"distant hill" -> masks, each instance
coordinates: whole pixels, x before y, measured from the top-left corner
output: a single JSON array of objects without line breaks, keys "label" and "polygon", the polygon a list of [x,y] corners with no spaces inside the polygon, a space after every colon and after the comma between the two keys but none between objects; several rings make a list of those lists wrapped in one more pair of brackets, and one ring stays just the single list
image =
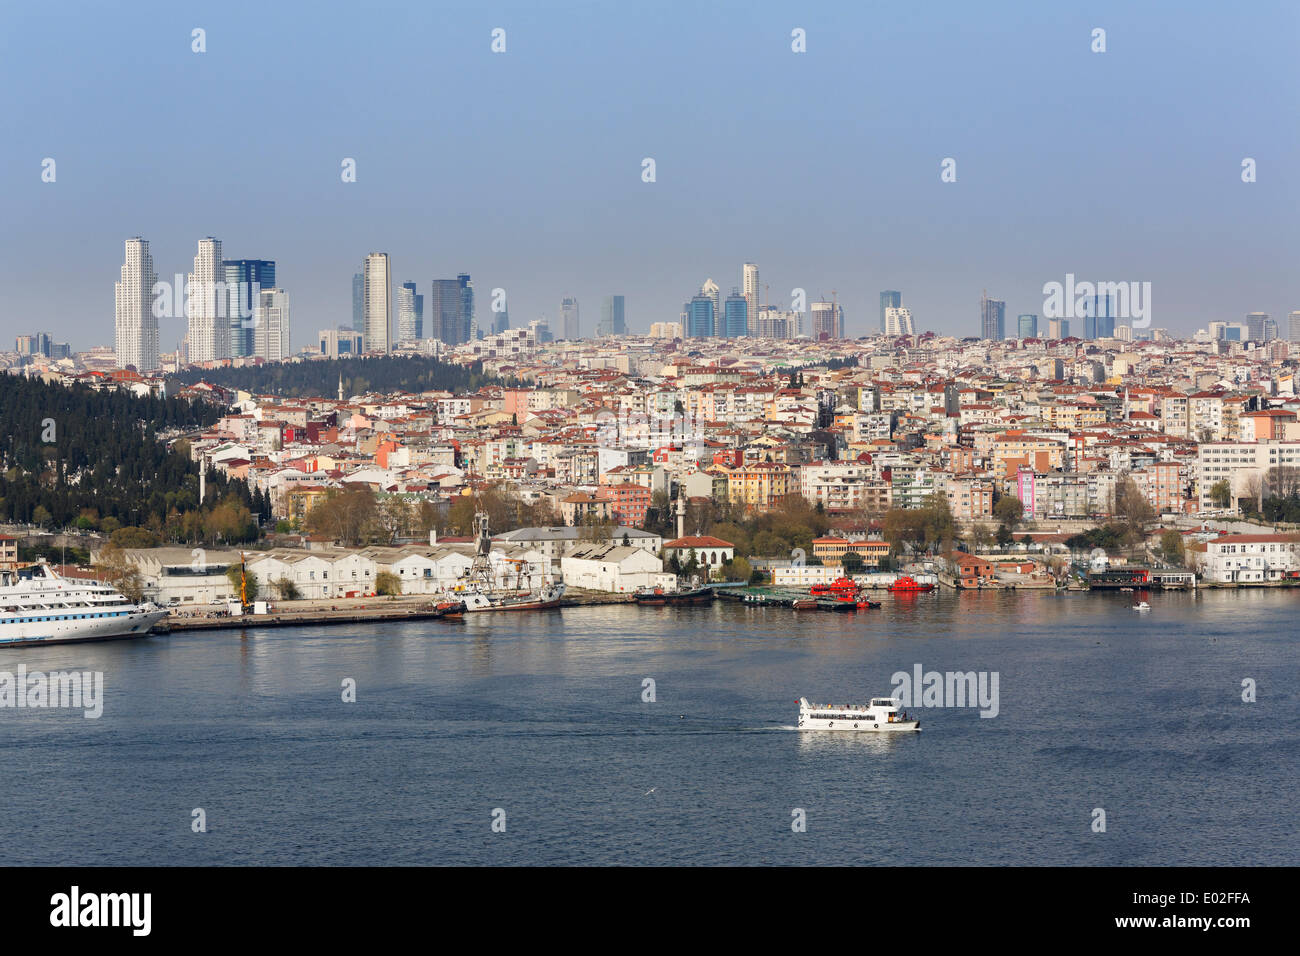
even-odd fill
[{"label": "distant hill", "polygon": [[484,386],[506,384],[497,377],[484,374],[480,363],[464,366],[416,356],[388,356],[382,357],[310,361],[208,370],[188,370],[174,377],[188,385],[203,381],[227,388],[296,398],[313,397],[335,397],[342,376],[344,396],[377,392],[446,390],[459,393],[472,392]]},{"label": "distant hill", "polygon": [[0,373],[0,521],[39,524],[56,529],[73,525],[110,531],[119,526],[149,526],[159,538],[192,542],[204,538],[206,517],[218,502],[226,502],[221,530],[228,540],[255,540],[258,533],[249,513],[269,517],[268,504],[242,481],[229,481],[215,471],[208,475],[206,508],[198,509],[199,471],[184,448],[169,449],[157,434],[199,429],[212,425],[223,412],[214,406],[178,398],[142,398],[120,390],[97,391],[79,383],[71,387]]}]

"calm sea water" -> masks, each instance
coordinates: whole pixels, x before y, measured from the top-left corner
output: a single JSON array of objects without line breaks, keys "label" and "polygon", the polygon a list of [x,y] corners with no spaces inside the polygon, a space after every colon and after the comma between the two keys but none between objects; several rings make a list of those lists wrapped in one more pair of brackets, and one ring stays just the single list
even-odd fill
[{"label": "calm sea water", "polygon": [[[94,645],[0,651],[0,669],[104,671],[105,711],[97,721],[73,711],[0,710],[0,864],[1114,864],[1294,864],[1300,861],[1300,693],[1297,689],[1297,594],[1247,591],[1152,595],[1149,615],[1131,611],[1131,594],[1061,596],[1023,592],[885,598],[882,610],[840,615],[716,604],[710,608],[594,608],[355,628],[230,631]],[[797,698],[855,703],[890,690],[890,675],[920,663],[925,669],[998,672],[1001,713],[984,720],[972,709],[924,709],[922,733],[894,736],[796,732]],[[1257,681],[1258,703],[1241,702],[1242,679]],[[191,811],[206,811],[208,833],[191,832]],[[357,703],[341,702],[343,679],[357,681]],[[1091,832],[1094,807],[1106,812],[1106,833]],[[506,832],[491,831],[493,809],[505,810]],[[795,807],[806,812],[806,833],[790,828]],[[656,702],[642,702],[643,679],[655,680]]]}]

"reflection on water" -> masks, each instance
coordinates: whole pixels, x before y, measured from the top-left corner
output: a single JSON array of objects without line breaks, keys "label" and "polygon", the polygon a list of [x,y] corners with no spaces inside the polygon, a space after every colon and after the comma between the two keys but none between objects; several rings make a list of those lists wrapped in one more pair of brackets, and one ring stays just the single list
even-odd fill
[{"label": "reflection on water", "polygon": [[822,730],[798,731],[800,752],[808,755],[829,754],[853,754],[882,755],[893,752],[893,748],[911,745],[914,740],[922,735],[925,731],[905,733],[887,733]]}]

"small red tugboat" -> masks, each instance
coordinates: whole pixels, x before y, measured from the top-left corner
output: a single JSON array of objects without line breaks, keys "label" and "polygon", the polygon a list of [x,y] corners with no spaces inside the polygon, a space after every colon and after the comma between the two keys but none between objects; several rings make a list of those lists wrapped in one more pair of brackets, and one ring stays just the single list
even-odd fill
[{"label": "small red tugboat", "polygon": [[930,583],[920,583],[907,574],[898,579],[888,587],[888,591],[892,593],[913,593],[928,592],[934,590],[936,584]]},{"label": "small red tugboat", "polygon": [[859,586],[850,578],[842,576],[827,584],[814,584],[810,589],[810,594],[822,597],[839,597],[843,595],[856,595]]}]

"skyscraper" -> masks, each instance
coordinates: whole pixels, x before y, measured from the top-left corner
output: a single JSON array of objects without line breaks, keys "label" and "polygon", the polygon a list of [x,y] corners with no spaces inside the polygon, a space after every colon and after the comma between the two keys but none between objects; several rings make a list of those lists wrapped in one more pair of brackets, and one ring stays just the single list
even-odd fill
[{"label": "skyscraper", "polygon": [[468,342],[481,337],[476,321],[475,311],[474,292],[470,275],[462,273],[457,276],[460,294],[460,342]]},{"label": "skyscraper", "polygon": [[1289,313],[1288,322],[1288,341],[1292,343],[1300,344],[1300,311],[1293,311]]},{"label": "skyscraper", "polygon": [[230,326],[231,357],[243,357],[255,354],[255,311],[260,290],[276,288],[276,269],[274,260],[224,260],[224,276],[226,287],[227,314]]},{"label": "skyscraper", "polygon": [[366,351],[388,353],[390,346],[389,339],[392,313],[391,290],[391,275],[389,255],[385,253],[371,253],[366,256],[363,269],[364,281],[363,301],[364,345]]},{"label": "skyscraper", "polygon": [[353,331],[364,332],[364,277],[362,273],[357,273],[353,275],[352,285]]},{"label": "skyscraper", "polygon": [[564,297],[561,303],[560,312],[562,336],[565,340],[574,341],[581,338],[580,314],[578,300],[574,297]]},{"label": "skyscraper", "polygon": [[757,332],[757,319],[759,311],[760,299],[759,271],[757,265],[753,263],[746,262],[743,266],[742,273],[742,291],[746,302],[747,334],[754,336]]},{"label": "skyscraper", "polygon": [[409,342],[422,338],[422,297],[416,291],[416,282],[408,281],[401,284],[397,291],[397,342]]},{"label": "skyscraper", "polygon": [[691,338],[698,338],[713,337],[715,329],[715,317],[713,301],[711,297],[701,292],[692,298],[687,306],[688,313],[686,335]]},{"label": "skyscraper", "polygon": [[745,337],[749,332],[747,317],[748,302],[746,297],[740,294],[739,289],[733,288],[732,292],[727,298],[724,305],[722,336],[729,338]]},{"label": "skyscraper", "polygon": [[198,242],[198,251],[194,259],[194,270],[189,276],[187,293],[188,341],[190,361],[195,363],[221,360],[231,358],[230,298],[227,294],[221,241],[207,236]]},{"label": "skyscraper", "polygon": [[880,301],[880,329],[881,333],[885,333],[887,328],[886,321],[886,310],[890,308],[901,308],[901,292],[894,290],[886,290],[879,293]]},{"label": "skyscraper", "polygon": [[986,292],[982,295],[981,306],[981,339],[988,340],[1002,340],[1005,336],[1005,301],[988,299]]},{"label": "skyscraper", "polygon": [[1085,339],[1110,338],[1114,337],[1115,329],[1114,303],[1109,295],[1094,295],[1083,300],[1085,329],[1084,334]]},{"label": "skyscraper", "polygon": [[815,340],[843,338],[843,311],[842,307],[833,302],[820,301],[812,303],[810,308],[811,318],[811,336]]},{"label": "skyscraper", "polygon": [[620,295],[605,296],[602,305],[600,324],[597,330],[597,336],[615,335],[620,336],[626,334],[626,328],[624,296]]},{"label": "skyscraper", "polygon": [[[713,306],[713,315],[716,323],[721,322],[722,312],[722,307],[720,289],[718,285],[709,277],[702,285],[700,293],[711,299]],[[718,334],[722,330],[716,327],[712,334]]]},{"label": "skyscraper", "polygon": [[1260,312],[1251,312],[1246,315],[1245,322],[1247,330],[1247,339],[1256,342],[1261,342],[1265,341],[1264,332],[1264,326],[1269,317],[1268,313]]},{"label": "skyscraper", "polygon": [[1020,314],[1017,319],[1018,325],[1018,338],[1038,338],[1038,318],[1037,314]]},{"label": "skyscraper", "polygon": [[270,361],[282,361],[291,355],[289,306],[287,294],[282,288],[260,289],[256,307],[256,320],[254,330],[254,354]]},{"label": "skyscraper", "polygon": [[900,336],[910,336],[915,334],[912,318],[909,310],[905,308],[892,306],[885,309],[885,323],[883,331],[886,335],[895,337]]},{"label": "skyscraper", "polygon": [[30,356],[41,355],[45,357],[51,357],[52,349],[50,337],[47,333],[37,333],[32,335],[21,335],[16,337],[15,348],[20,355]]},{"label": "skyscraper", "polygon": [[431,336],[452,347],[464,341],[460,334],[461,318],[461,294],[459,281],[453,279],[433,279],[428,311]]},{"label": "skyscraper", "polygon": [[[121,268],[120,279],[115,285],[116,310],[115,315],[115,344],[116,360],[119,367],[133,366],[143,374],[159,368],[158,317],[152,312],[153,286],[157,280],[147,240],[136,237],[126,240],[124,264]],[[175,290],[177,296],[183,290]]]}]

